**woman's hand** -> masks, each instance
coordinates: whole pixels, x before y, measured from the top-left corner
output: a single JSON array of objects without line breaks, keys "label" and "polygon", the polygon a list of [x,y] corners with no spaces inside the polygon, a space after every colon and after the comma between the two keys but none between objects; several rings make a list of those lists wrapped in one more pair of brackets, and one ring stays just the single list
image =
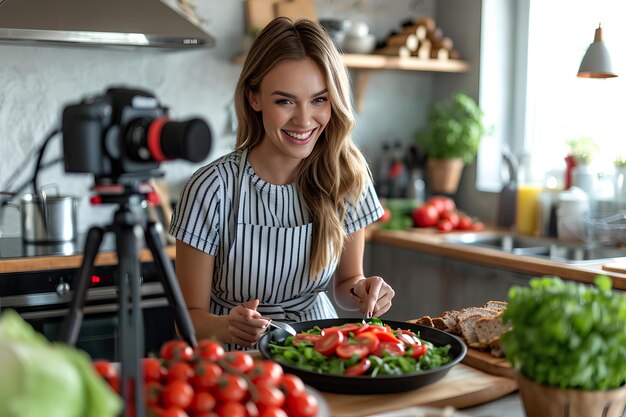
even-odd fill
[{"label": "woman's hand", "polygon": [[350,291],[353,299],[357,305],[360,312],[368,317],[379,317],[389,310],[392,304],[392,300],[395,295],[394,291],[379,275],[358,280]]},{"label": "woman's hand", "polygon": [[261,316],[256,310],[260,301],[256,299],[244,303],[232,309],[228,316],[228,328],[233,342],[244,347],[252,347],[261,337],[266,331],[269,321]]}]

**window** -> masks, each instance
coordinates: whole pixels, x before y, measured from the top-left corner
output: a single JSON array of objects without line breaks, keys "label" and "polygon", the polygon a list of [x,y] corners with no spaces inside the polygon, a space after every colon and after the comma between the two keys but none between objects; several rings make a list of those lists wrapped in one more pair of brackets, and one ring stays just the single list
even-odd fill
[{"label": "window", "polygon": [[[481,103],[487,114],[504,113],[490,104],[494,89],[501,85],[510,99],[504,104],[510,111],[495,118],[495,128],[499,132],[498,143],[508,145],[519,156],[528,154],[530,170],[535,178],[542,179],[549,171],[563,172],[565,168],[564,159],[568,152],[567,140],[584,136],[591,137],[599,146],[599,152],[592,165],[596,172],[613,174],[613,160],[617,154],[626,154],[626,54],[623,47],[626,42],[626,2],[618,0],[524,0],[510,3],[509,10],[503,11],[504,6],[492,0],[484,2],[483,18],[484,30],[481,52]],[[604,41],[610,53],[617,78],[605,79],[587,79],[575,77],[581,61],[600,22],[603,29]],[[514,15],[514,24],[510,31],[512,41],[507,44],[512,50],[489,48],[488,36],[498,36],[494,22],[507,20],[507,12],[509,20]],[[493,84],[493,76],[482,77],[483,70],[489,73],[487,65],[493,67],[492,60],[503,56],[512,66],[510,79],[505,79],[506,84]],[[479,166],[478,188],[495,191],[499,189],[493,185],[494,171]],[[493,162],[495,156],[492,151],[486,158]],[[497,126],[507,125],[506,132]]]}]

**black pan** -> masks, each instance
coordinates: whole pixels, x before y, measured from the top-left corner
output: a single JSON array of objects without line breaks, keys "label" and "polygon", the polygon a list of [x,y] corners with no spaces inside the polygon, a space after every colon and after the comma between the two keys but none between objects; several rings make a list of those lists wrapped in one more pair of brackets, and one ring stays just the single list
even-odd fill
[{"label": "black pan", "polygon": [[[285,372],[297,375],[306,383],[322,391],[328,392],[350,394],[372,394],[402,392],[411,390],[434,383],[445,376],[449,370],[463,359],[467,352],[465,344],[460,338],[437,329],[412,323],[382,320],[393,329],[404,329],[419,333],[421,339],[429,341],[436,346],[451,345],[449,352],[450,362],[438,368],[400,376],[378,376],[373,378],[368,376],[347,376],[323,374],[305,370],[280,363]],[[348,319],[331,319],[294,323],[290,323],[297,332],[308,330],[316,326],[323,328],[351,323],[360,322],[361,318],[350,318]],[[262,355],[268,359],[272,359],[268,345],[274,331],[266,334],[259,341],[258,347]]]}]

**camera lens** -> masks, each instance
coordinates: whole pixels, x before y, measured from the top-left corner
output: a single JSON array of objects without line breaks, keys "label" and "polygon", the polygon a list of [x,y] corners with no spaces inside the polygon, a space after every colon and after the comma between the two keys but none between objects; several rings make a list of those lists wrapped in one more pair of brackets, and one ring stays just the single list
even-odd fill
[{"label": "camera lens", "polygon": [[182,159],[194,162],[201,162],[208,156],[211,145],[211,131],[206,122],[200,119],[192,119],[185,121],[170,121],[166,118],[148,119],[137,119],[128,126],[126,146],[129,156],[138,161],[151,161],[160,162],[175,159]]}]

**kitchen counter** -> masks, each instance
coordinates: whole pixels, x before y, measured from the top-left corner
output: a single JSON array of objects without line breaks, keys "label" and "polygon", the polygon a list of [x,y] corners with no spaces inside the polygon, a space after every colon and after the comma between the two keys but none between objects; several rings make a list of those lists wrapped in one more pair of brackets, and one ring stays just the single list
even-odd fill
[{"label": "kitchen counter", "polygon": [[529,256],[522,256],[491,248],[465,245],[457,243],[446,242],[445,238],[459,232],[454,232],[443,234],[431,229],[415,229],[397,231],[379,230],[373,229],[368,232],[368,239],[372,241],[463,261],[506,270],[535,275],[554,275],[562,278],[585,283],[593,283],[596,275],[603,274],[612,278],[614,288],[626,291],[626,274],[603,270],[602,263],[594,264],[588,263],[580,264],[570,264]]}]

